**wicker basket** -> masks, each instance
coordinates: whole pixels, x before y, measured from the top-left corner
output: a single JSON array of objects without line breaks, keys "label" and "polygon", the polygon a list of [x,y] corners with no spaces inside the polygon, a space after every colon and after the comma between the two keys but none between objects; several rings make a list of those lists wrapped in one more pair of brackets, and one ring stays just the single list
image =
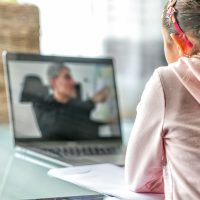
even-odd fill
[{"label": "wicker basket", "polygon": [[[13,52],[34,53],[39,53],[39,16],[39,12],[37,7],[32,5],[24,5],[5,3],[0,3],[0,53],[4,50]],[[2,56],[0,55],[0,123],[4,123],[8,122],[7,101],[6,92],[5,88],[4,75],[2,61]]]}]

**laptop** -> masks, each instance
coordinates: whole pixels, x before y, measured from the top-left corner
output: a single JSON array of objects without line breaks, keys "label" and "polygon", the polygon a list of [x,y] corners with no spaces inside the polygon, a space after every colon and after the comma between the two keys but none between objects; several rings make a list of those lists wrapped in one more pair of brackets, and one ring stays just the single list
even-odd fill
[{"label": "laptop", "polygon": [[119,165],[124,165],[125,148],[122,144],[122,136],[115,78],[113,60],[109,58],[95,58],[67,57],[25,54],[3,52],[3,57],[8,96],[10,121],[14,138],[15,149],[18,154],[35,158],[43,161],[57,164],[63,166],[71,166],[102,163],[111,163]]}]

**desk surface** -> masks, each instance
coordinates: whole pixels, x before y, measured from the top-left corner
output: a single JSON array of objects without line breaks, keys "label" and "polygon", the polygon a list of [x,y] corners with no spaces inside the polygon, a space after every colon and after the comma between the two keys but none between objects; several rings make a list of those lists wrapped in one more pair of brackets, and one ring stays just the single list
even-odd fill
[{"label": "desk surface", "polygon": [[47,174],[48,168],[23,160],[14,156],[14,152],[12,142],[12,137],[8,130],[8,127],[4,126],[0,126],[0,199],[3,200],[28,199],[42,198],[46,197],[67,196],[77,195],[92,194],[96,194],[95,192],[84,189],[70,183],[65,182],[48,176]]},{"label": "desk surface", "polygon": [[[42,198],[71,196],[82,195],[97,194],[93,191],[87,190],[67,182],[50,177],[46,174],[49,168],[39,165],[35,163],[24,160],[14,156],[14,150],[12,140],[12,136],[7,125],[4,126],[0,125],[0,200],[30,199]],[[128,122],[126,126],[124,126],[123,131],[127,133],[127,134],[122,135],[126,145],[132,125],[133,124]]]}]

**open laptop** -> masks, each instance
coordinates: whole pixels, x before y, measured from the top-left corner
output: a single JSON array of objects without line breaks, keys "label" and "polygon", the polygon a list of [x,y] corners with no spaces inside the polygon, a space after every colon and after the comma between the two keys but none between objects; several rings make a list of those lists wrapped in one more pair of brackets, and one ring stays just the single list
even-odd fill
[{"label": "open laptop", "polygon": [[[111,163],[119,165],[123,165],[125,152],[122,143],[122,139],[120,123],[120,119],[115,80],[115,75],[112,58],[89,58],[67,57],[49,56],[26,54],[10,53],[4,52],[3,56],[9,101],[10,122],[12,125],[12,131],[17,152],[36,158],[64,166],[79,165],[102,163]],[[66,94],[67,98],[66,102],[61,102],[57,94]]]}]

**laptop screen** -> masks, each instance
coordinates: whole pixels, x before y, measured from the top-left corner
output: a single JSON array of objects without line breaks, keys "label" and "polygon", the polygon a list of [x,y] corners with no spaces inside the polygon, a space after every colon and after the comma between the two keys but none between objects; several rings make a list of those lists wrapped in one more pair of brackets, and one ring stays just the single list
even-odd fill
[{"label": "laptop screen", "polygon": [[119,112],[117,98],[114,73],[112,59],[76,58],[18,54],[12,54],[8,53],[6,57],[8,84],[10,99],[10,108],[15,138],[21,140],[25,139],[62,140],[70,141],[71,140],[87,140],[117,138],[121,137]]}]

